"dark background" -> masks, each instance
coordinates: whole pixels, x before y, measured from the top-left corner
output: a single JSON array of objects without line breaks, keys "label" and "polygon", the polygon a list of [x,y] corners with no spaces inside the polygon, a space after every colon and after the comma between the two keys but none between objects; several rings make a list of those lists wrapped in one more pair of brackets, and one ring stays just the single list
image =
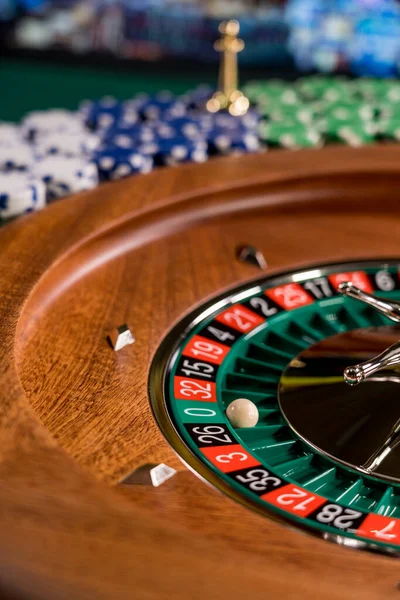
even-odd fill
[{"label": "dark background", "polygon": [[303,74],[314,72],[398,77],[400,62],[400,4],[397,0],[0,0],[0,82],[2,93],[0,97],[0,119],[18,120],[26,111],[54,107],[76,108],[80,100],[110,94],[124,99],[140,92],[154,92],[163,88],[179,93],[202,82],[216,84],[218,56],[212,47],[218,35],[218,23],[225,18],[238,18],[246,47],[240,56],[241,80],[278,76],[291,79]]}]

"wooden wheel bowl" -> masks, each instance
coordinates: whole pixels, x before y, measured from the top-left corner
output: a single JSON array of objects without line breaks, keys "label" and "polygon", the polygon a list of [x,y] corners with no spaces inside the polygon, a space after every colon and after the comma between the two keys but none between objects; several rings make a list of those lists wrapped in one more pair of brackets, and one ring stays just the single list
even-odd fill
[{"label": "wooden wheel bowl", "polygon": [[[332,261],[400,256],[399,181],[400,148],[387,146],[361,149],[333,148],[321,151],[283,152],[215,160],[201,166],[188,165],[118,182],[52,205],[44,211],[9,225],[0,232],[0,391],[0,520],[1,542],[0,593],[3,598],[49,599],[190,598],[328,598],[379,599],[400,597],[398,566],[393,558],[342,548],[286,527],[250,511],[206,485],[180,462],[161,434],[150,410],[147,390],[149,369],[154,352],[169,329],[195,306],[237,284],[260,277],[260,270],[236,260],[235,249],[244,242],[261,249],[268,263],[266,274]],[[179,472],[161,487],[120,485],[125,476],[145,464],[165,462]],[[128,322],[137,342],[115,353],[106,341],[109,330]]]}]

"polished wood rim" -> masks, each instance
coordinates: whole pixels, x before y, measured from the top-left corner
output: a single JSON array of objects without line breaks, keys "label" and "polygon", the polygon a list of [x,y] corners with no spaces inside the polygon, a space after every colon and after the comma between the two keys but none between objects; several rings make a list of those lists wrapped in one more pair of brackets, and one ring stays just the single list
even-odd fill
[{"label": "polished wood rim", "polygon": [[[180,318],[212,296],[260,275],[254,268],[236,261],[233,248],[241,241],[253,241],[262,246],[269,265],[266,275],[327,261],[400,256],[398,204],[400,148],[387,146],[360,149],[332,148],[321,151],[281,152],[214,160],[202,166],[189,165],[117,182],[66,200],[9,225],[0,232],[1,388],[0,419],[0,523],[3,541],[0,586],[3,597],[56,599],[61,598],[211,598],[252,596],[262,599],[267,592],[275,598],[346,597],[370,599],[398,597],[396,560],[344,549],[282,527],[246,510],[208,488],[180,464],[151,419],[146,386],[151,359],[163,337]],[[130,472],[144,464],[164,461],[180,470],[177,476],[160,488],[119,485]],[[106,331],[126,317],[135,324],[136,344],[116,354],[105,343]]]}]

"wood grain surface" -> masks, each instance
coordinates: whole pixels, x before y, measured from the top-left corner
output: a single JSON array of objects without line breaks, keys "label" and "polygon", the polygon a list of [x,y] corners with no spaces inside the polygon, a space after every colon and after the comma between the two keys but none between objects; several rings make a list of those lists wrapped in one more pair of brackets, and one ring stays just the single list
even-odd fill
[{"label": "wood grain surface", "polygon": [[[254,514],[209,487],[183,466],[165,441],[151,415],[147,393],[149,367],[157,347],[170,328],[195,306],[231,287],[259,277],[260,271],[235,259],[235,249],[246,242],[262,249],[268,263],[266,274],[330,261],[400,256],[400,148],[387,146],[361,149],[331,148],[321,151],[279,152],[214,160],[204,165],[168,169],[114,183],[54,204],[38,214],[6,226],[0,233],[0,598],[40,600],[213,598],[372,600],[400,598],[397,559],[341,548]],[[142,464],[164,462],[178,468],[178,474],[159,488],[121,485],[121,481]],[[119,352],[113,352],[106,339],[110,329],[127,322],[138,341]]]}]

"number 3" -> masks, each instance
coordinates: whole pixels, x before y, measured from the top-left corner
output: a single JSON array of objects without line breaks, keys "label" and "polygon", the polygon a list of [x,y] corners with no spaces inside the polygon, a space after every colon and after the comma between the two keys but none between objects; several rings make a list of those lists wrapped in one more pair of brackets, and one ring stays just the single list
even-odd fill
[{"label": "number 3", "polygon": [[247,459],[248,459],[248,455],[245,454],[240,452],[234,452],[230,454],[217,456],[216,459],[218,462],[225,463],[229,463],[232,459],[233,461],[233,457],[240,457],[238,461],[243,461]]}]

